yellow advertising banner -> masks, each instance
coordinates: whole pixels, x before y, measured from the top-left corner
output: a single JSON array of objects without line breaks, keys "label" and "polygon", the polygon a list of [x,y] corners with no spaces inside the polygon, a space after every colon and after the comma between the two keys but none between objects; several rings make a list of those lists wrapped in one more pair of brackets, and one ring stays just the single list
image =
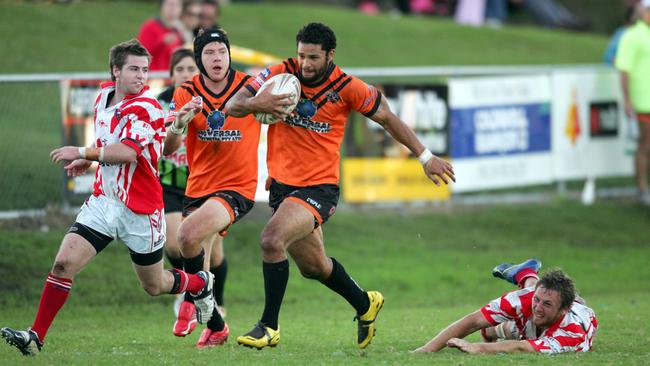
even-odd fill
[{"label": "yellow advertising banner", "polygon": [[353,203],[387,201],[443,200],[450,199],[451,192],[448,185],[437,186],[427,178],[423,171],[422,167],[416,159],[390,158],[345,158],[342,165],[342,189],[345,202]]}]

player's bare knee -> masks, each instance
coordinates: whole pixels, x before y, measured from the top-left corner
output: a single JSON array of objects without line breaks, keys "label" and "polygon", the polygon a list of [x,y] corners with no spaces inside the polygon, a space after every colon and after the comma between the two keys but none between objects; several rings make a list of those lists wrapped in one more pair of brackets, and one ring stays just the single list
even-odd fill
[{"label": "player's bare knee", "polygon": [[201,240],[195,234],[192,229],[187,227],[181,226],[177,234],[177,242],[181,248],[192,248],[201,245]]},{"label": "player's bare knee", "polygon": [[162,288],[159,284],[155,283],[142,283],[142,287],[148,295],[153,296],[158,296],[162,294],[163,294],[162,289]]},{"label": "player's bare knee", "polygon": [[73,275],[75,274],[70,272],[71,265],[70,261],[64,258],[57,258],[54,262],[52,269],[52,275],[60,277]]},{"label": "player's bare knee", "polygon": [[261,248],[264,253],[270,253],[283,252],[284,248],[283,247],[283,243],[278,233],[272,230],[264,230],[262,234],[260,244]]}]

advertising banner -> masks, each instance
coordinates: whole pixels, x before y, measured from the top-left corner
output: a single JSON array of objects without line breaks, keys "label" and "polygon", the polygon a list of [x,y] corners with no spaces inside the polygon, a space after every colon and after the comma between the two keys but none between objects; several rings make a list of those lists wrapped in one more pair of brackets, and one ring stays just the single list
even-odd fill
[{"label": "advertising banner", "polygon": [[419,162],[414,159],[392,158],[346,158],[343,163],[343,169],[345,173],[342,180],[343,198],[347,203],[361,203],[383,201],[446,200],[450,198],[450,190],[448,185],[437,186],[424,174],[423,169]]},{"label": "advertising banner", "polygon": [[450,156],[454,165],[457,181],[452,188],[454,192],[460,192],[550,183],[552,179],[551,150],[551,114],[550,79],[543,75],[527,76],[466,78],[450,79],[449,84],[450,123],[449,132]]},{"label": "advertising banner", "polygon": [[630,143],[628,129],[629,125],[625,117],[618,74],[615,70],[556,71],[552,73],[553,97],[552,117],[553,121],[553,164],[554,176],[559,180],[605,177],[610,176],[628,176],[633,174],[633,157],[625,152]]},{"label": "advertising banner", "polygon": [[[433,200],[449,199],[450,194],[448,186],[439,189],[426,177],[419,162],[411,156],[411,152],[395,140],[379,124],[359,114],[352,115],[347,127],[344,146],[345,156],[342,163],[342,176],[341,181],[344,201],[351,202]],[[392,111],[404,121],[415,133],[425,146],[438,156],[446,156],[449,150],[448,131],[448,93],[446,85],[409,85],[385,83],[376,86],[383,92]]]}]

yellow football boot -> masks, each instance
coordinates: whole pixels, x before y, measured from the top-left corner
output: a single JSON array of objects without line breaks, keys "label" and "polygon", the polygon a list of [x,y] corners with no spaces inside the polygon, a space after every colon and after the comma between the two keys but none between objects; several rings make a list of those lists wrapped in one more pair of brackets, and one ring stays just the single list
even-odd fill
[{"label": "yellow football boot", "polygon": [[357,315],[355,318],[358,322],[358,337],[357,342],[360,349],[365,349],[371,342],[376,332],[375,321],[379,312],[382,308],[384,303],[384,297],[379,291],[369,291],[367,294],[369,298],[370,306],[367,312],[361,316]]},{"label": "yellow football boot", "polygon": [[276,330],[266,326],[262,322],[258,322],[252,330],[244,335],[237,337],[237,343],[244,346],[260,350],[265,347],[276,347],[280,340],[280,327]]}]

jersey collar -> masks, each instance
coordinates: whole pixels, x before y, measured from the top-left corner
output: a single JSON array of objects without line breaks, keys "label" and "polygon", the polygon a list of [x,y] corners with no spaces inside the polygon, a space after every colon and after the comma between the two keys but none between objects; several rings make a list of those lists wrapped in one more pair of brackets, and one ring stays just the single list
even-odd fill
[{"label": "jersey collar", "polygon": [[[149,85],[145,85],[139,93],[133,94],[129,94],[125,95],[124,100],[128,99],[132,99],[136,97],[140,96],[149,89]],[[115,88],[115,82],[110,81],[112,82],[105,82],[99,85],[101,89],[110,88]]]}]

